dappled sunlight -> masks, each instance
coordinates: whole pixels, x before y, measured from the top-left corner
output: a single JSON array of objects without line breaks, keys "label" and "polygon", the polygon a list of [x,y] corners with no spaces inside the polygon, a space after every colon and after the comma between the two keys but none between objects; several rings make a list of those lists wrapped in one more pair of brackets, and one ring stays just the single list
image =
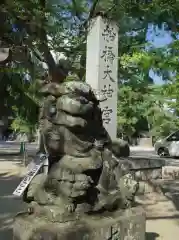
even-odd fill
[{"label": "dappled sunlight", "polygon": [[12,195],[7,195],[5,196],[1,196],[0,198],[3,199],[15,199],[16,197]]},{"label": "dappled sunlight", "polygon": [[3,213],[5,214],[0,214],[0,221],[2,221],[6,222],[10,221],[9,218],[11,215],[11,213]]},{"label": "dappled sunlight", "polygon": [[0,239],[4,240],[8,240],[12,239],[12,233],[11,226],[12,228],[13,219],[17,213],[24,210],[26,205],[27,204],[23,203],[21,199],[14,196],[12,194],[14,190],[17,186],[21,180],[23,174],[22,173],[22,169],[18,171],[11,168],[11,171],[6,170],[4,169],[3,173],[1,168],[0,175]]},{"label": "dappled sunlight", "polygon": [[9,214],[4,214],[2,215],[1,213],[0,218],[0,229],[2,232],[2,230],[12,226],[13,221],[12,214],[8,213]]},{"label": "dappled sunlight", "polygon": [[157,233],[153,232],[146,232],[145,236],[146,234],[145,239],[146,240],[153,240],[157,239],[159,239],[157,238],[161,236]]},{"label": "dappled sunlight", "polygon": [[20,163],[18,164],[22,163],[23,159],[23,156],[14,156],[16,157],[10,156],[1,156],[0,154],[0,162],[4,162],[13,163],[11,164]]},{"label": "dappled sunlight", "polygon": [[[151,187],[152,193],[137,197],[137,202],[142,205],[146,212],[147,216],[147,225],[146,240],[157,240],[164,239],[163,237],[164,235],[168,236],[165,230],[170,227],[172,231],[175,231],[179,236],[179,181],[175,180],[169,180],[165,181],[161,180],[157,184],[152,181],[147,182]],[[22,162],[17,160],[11,160],[11,156],[8,161],[4,158],[0,158],[0,162],[1,166],[0,171],[0,240],[8,240],[12,239],[12,229],[13,219],[17,213],[22,211],[26,208],[26,204],[22,202],[21,198],[16,197],[12,195],[12,193],[19,183],[27,170],[22,164]],[[134,162],[141,161],[146,161],[147,157],[140,157],[134,156],[131,160],[135,158]],[[154,157],[148,160],[153,163],[156,160],[160,161],[163,159],[155,158]]]},{"label": "dappled sunlight", "polygon": [[[164,193],[150,192],[152,193],[148,193],[143,196],[138,196],[138,197],[137,201],[142,205],[146,212],[147,216],[148,219],[153,218],[160,218],[167,217],[179,218],[179,214],[178,205],[179,205],[176,200],[175,200],[173,195],[169,197],[166,196],[168,195],[163,192]],[[162,184],[162,188],[163,186],[165,184]],[[152,184],[152,182],[148,183],[151,184]],[[176,196],[176,191],[175,194]]]},{"label": "dappled sunlight", "polygon": [[26,169],[22,164],[21,162],[14,162],[0,161],[0,178],[3,177],[3,181],[8,180],[8,177],[13,178],[17,177],[21,177],[25,174],[27,170]]},{"label": "dappled sunlight", "polygon": [[170,240],[176,240],[178,235],[179,235],[179,229],[178,224],[176,220],[176,218],[158,218],[156,219],[154,218],[150,220],[147,220],[146,229],[147,227],[146,240],[165,240],[163,239]]}]

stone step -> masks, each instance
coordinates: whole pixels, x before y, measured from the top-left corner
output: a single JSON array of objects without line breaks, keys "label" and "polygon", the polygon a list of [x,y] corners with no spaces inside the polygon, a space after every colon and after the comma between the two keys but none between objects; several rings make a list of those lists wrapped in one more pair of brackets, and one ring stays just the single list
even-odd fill
[{"label": "stone step", "polygon": [[166,195],[164,196],[178,195],[179,197],[179,180],[169,179],[155,179],[157,180],[143,181],[139,182],[139,190],[137,195],[140,196],[142,196],[153,193],[162,196]]},{"label": "stone step", "polygon": [[80,240],[84,239],[89,240],[119,239],[124,240],[131,239],[141,240],[145,240],[146,222],[146,215],[144,210],[140,207],[137,207],[124,210],[120,210],[112,213],[102,214],[97,215],[93,216],[88,215],[80,217],[80,220],[77,219],[72,221],[66,222],[54,222],[50,221],[44,216],[38,217],[34,215],[29,215],[25,213],[22,213],[16,216],[13,226],[14,240],[46,239],[67,240],[67,239]]},{"label": "stone step", "polygon": [[153,168],[149,169],[145,169],[137,170],[133,170],[134,178],[139,181],[147,181],[153,179],[162,179],[162,168]]},{"label": "stone step", "polygon": [[150,193],[157,193],[161,194],[163,193],[162,190],[162,186],[161,188],[163,181],[161,180],[152,180],[150,181],[140,181],[139,184],[139,190],[137,195],[140,196],[140,195],[144,195]]},{"label": "stone step", "polygon": [[158,158],[154,159],[152,159],[141,157],[143,158],[135,157],[129,157],[131,158],[127,158],[132,162],[132,168],[135,170],[142,169],[146,170],[144,169],[150,169],[161,168],[166,165],[166,161]]},{"label": "stone step", "polygon": [[153,179],[161,179],[162,177],[162,167],[166,165],[166,164],[165,160],[159,159],[152,159],[141,157],[132,157],[128,159],[132,162],[132,168],[131,170],[134,175],[136,180],[141,181],[145,181]]},{"label": "stone step", "polygon": [[156,159],[150,159],[144,158],[132,157],[130,159],[133,164],[132,169],[132,173],[133,171],[136,180],[143,181],[147,181],[153,179],[161,179],[172,180],[179,179],[179,161],[176,161],[178,160],[172,162],[168,160]]},{"label": "stone step", "polygon": [[179,179],[179,166],[163,166],[162,169],[162,179],[174,180]]}]

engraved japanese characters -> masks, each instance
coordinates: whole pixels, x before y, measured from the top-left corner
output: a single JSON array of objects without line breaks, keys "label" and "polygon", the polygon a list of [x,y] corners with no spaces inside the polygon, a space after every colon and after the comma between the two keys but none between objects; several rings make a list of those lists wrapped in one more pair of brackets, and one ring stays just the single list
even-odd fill
[{"label": "engraved japanese characters", "polygon": [[87,47],[86,70],[86,81],[95,91],[98,90],[102,96],[104,95],[105,100],[99,104],[102,111],[102,117],[104,126],[107,131],[112,139],[115,140],[117,135],[117,105],[118,83],[118,29],[117,24],[104,18],[99,15],[91,21],[87,39]]}]

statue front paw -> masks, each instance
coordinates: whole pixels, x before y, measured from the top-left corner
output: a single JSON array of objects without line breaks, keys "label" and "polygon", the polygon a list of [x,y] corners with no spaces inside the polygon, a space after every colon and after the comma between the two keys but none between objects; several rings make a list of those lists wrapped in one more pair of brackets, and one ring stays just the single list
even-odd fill
[{"label": "statue front paw", "polygon": [[134,198],[139,188],[139,183],[132,178],[134,177],[130,174],[127,174],[125,175],[119,180],[119,184],[118,184],[123,201],[126,206],[127,207],[128,207],[134,202]]},{"label": "statue front paw", "polygon": [[65,205],[65,210],[69,212],[70,213],[74,212],[75,210],[75,205],[72,203],[68,203],[70,204]]},{"label": "statue front paw", "polygon": [[45,190],[45,184],[47,177],[45,174],[37,174],[32,180],[25,192],[23,196],[24,201],[28,203],[32,202],[33,201],[37,202],[39,204],[43,205],[47,204],[51,204],[52,203],[52,199],[50,195]]}]

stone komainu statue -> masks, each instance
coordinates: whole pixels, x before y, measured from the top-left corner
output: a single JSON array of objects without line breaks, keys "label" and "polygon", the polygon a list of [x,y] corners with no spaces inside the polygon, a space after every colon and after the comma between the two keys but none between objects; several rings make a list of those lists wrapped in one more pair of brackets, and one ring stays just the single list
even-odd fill
[{"label": "stone komainu statue", "polygon": [[43,106],[41,110],[40,117],[41,131],[45,148],[49,155],[49,170],[47,175],[43,174],[36,175],[30,184],[24,195],[24,200],[30,204],[31,208],[31,212],[41,215],[45,214],[48,219],[55,220],[61,222],[74,218],[83,213],[90,214],[106,211],[111,211],[121,208],[128,208],[132,206],[136,192],[138,188],[138,183],[134,181],[130,172],[131,163],[127,160],[121,160],[117,158],[118,152],[116,149],[117,142],[113,143],[110,138],[102,123],[102,114],[99,106],[99,102],[89,85],[81,82],[66,82],[61,84],[53,83],[49,83],[44,85],[41,90],[45,98]]}]

